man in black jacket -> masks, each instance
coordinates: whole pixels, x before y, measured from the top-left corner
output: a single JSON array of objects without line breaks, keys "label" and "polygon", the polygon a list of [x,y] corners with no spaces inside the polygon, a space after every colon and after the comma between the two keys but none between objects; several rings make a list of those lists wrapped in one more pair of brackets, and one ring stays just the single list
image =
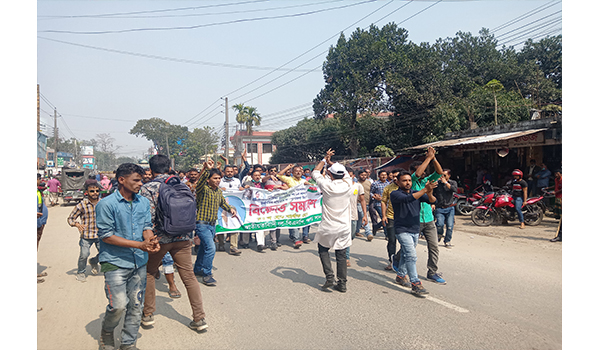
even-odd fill
[{"label": "man in black jacket", "polygon": [[[454,195],[457,190],[457,182],[450,179],[451,170],[447,169],[443,169],[443,174],[439,180],[438,185],[434,190],[434,194],[437,200],[435,207],[436,226],[438,235],[438,243],[443,236],[444,240],[444,245],[448,248],[452,246],[450,240],[451,242],[454,223],[455,208],[454,203]],[[444,236],[444,226],[446,226],[446,233]]]}]

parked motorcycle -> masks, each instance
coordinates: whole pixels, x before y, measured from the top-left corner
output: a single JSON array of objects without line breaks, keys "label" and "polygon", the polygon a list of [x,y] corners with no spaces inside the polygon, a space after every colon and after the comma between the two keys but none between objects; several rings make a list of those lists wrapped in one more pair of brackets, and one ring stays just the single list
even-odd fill
[{"label": "parked motorcycle", "polygon": [[484,190],[483,185],[481,185],[474,189],[473,193],[468,195],[462,194],[454,194],[455,199],[456,203],[456,211],[462,215],[470,216],[474,208],[478,206],[485,193]]},{"label": "parked motorcycle", "polygon": [[[518,219],[513,197],[504,190],[485,195],[481,201],[482,203],[473,210],[471,216],[473,223],[478,226],[488,226],[495,222],[500,222],[504,223],[508,221],[513,221]],[[540,224],[543,218],[543,214],[538,202],[542,200],[543,196],[528,199],[522,209],[525,224],[533,226]]]}]

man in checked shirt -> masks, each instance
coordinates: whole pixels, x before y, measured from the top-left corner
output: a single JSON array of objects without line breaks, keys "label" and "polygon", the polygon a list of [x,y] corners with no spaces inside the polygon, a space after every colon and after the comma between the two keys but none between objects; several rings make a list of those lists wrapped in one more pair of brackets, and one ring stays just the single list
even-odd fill
[{"label": "man in checked shirt", "polygon": [[214,160],[208,159],[203,165],[196,189],[197,218],[196,225],[196,233],[201,242],[197,254],[196,261],[194,267],[194,273],[201,277],[201,282],[208,286],[216,286],[216,280],[213,278],[212,271],[213,262],[216,250],[214,239],[216,232],[215,228],[218,216],[218,209],[221,208],[225,211],[229,212],[233,217],[237,216],[236,210],[226,202],[222,190],[218,187],[222,177],[220,169],[214,167]]},{"label": "man in checked shirt", "polygon": [[[87,195],[83,200],[76,205],[67,219],[68,224],[72,227],[77,227],[80,233],[80,239],[79,243],[80,249],[80,253],[78,263],[76,279],[81,282],[86,282],[86,273],[87,259],[90,254],[91,246],[95,245],[97,250],[99,250],[99,239],[97,233],[95,207],[98,202],[101,188],[99,184],[95,181],[89,182],[85,187]],[[92,267],[91,272],[93,275],[97,275],[99,271],[98,258],[98,254],[89,260]]]}]

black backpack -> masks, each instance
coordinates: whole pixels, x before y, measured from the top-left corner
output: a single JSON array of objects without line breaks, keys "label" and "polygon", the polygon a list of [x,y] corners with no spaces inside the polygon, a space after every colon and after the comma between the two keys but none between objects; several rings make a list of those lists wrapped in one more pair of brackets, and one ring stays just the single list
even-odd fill
[{"label": "black backpack", "polygon": [[173,175],[165,179],[157,179],[153,181],[160,182],[158,201],[156,211],[157,218],[156,225],[160,230],[171,236],[177,236],[190,233],[196,228],[196,205],[195,198],[188,186],[180,182],[179,177]]}]

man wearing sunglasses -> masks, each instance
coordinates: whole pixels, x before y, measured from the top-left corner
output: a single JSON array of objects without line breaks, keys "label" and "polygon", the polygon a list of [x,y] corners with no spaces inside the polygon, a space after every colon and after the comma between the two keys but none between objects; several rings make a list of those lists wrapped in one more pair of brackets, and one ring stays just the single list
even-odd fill
[{"label": "man wearing sunglasses", "polygon": [[[80,282],[86,282],[86,275],[87,259],[91,252],[92,244],[99,252],[99,239],[97,233],[95,209],[100,197],[100,186],[94,179],[94,182],[89,182],[85,188],[87,196],[80,202],[76,205],[67,219],[68,224],[72,227],[77,227],[80,234],[80,239],[79,243],[80,249],[76,278]],[[91,273],[96,276],[99,271],[98,258],[98,254],[89,260],[92,268]]]}]

